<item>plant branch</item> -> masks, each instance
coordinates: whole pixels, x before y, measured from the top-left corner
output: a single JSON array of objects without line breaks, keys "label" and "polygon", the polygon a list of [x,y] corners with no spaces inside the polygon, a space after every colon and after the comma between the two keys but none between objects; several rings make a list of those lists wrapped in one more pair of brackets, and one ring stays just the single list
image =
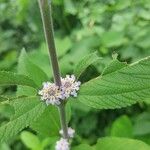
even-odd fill
[{"label": "plant branch", "polygon": [[[41,14],[41,16],[43,24],[44,32],[46,40],[48,47],[50,57],[52,65],[53,72],[55,83],[56,85],[60,87],[61,85],[61,81],[59,68],[57,56],[55,44],[54,39],[53,23],[52,18],[51,3],[48,2],[48,0],[38,0]],[[65,104],[63,103],[61,103],[58,108],[59,109],[60,117],[61,126],[63,131],[63,137],[66,139],[68,139],[68,128],[66,118],[65,108]]]}]

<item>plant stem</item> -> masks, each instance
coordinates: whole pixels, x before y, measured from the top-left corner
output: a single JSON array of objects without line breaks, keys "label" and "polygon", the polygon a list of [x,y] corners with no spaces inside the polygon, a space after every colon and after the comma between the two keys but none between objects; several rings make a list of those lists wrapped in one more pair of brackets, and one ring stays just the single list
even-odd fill
[{"label": "plant stem", "polygon": [[48,3],[48,0],[39,0],[39,3],[41,15],[43,24],[44,32],[46,40],[48,47],[50,57],[52,65],[54,78],[55,80],[56,85],[61,86],[61,84],[59,68],[57,57],[55,44],[54,41],[54,37],[53,24],[51,12],[51,4]]},{"label": "plant stem", "polygon": [[63,104],[59,105],[59,109],[60,119],[61,125],[63,132],[63,137],[66,139],[68,139],[68,129],[66,119],[65,105],[65,103],[61,103]]},{"label": "plant stem", "polygon": [[[45,37],[48,47],[50,57],[52,65],[54,80],[55,80],[55,84],[60,87],[61,85],[61,81],[59,68],[57,56],[55,44],[54,39],[53,23],[52,19],[51,4],[51,3],[47,2],[50,0],[38,0],[41,14],[41,16],[43,24],[44,31]],[[63,137],[66,139],[68,139],[68,130],[66,118],[65,108],[65,104],[63,103],[61,103],[58,108],[59,109],[60,117],[61,126],[63,131]]]}]

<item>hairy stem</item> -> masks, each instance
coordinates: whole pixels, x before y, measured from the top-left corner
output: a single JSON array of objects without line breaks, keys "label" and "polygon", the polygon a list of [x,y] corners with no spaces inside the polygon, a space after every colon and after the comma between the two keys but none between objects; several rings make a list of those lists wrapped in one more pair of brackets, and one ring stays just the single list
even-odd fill
[{"label": "hairy stem", "polygon": [[[38,0],[41,14],[41,16],[43,24],[44,31],[45,37],[48,47],[50,57],[53,71],[53,74],[56,85],[60,87],[61,85],[61,81],[59,68],[57,56],[55,44],[54,39],[53,20],[52,22],[52,20],[51,3],[47,2],[50,0]],[[66,139],[68,139],[68,130],[66,118],[65,108],[65,104],[63,103],[58,107],[60,115],[60,120],[63,132],[63,137]]]}]

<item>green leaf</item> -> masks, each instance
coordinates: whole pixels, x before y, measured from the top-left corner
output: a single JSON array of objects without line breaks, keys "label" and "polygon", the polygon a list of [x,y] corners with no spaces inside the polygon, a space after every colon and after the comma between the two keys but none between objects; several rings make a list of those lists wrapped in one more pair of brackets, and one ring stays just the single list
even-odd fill
[{"label": "green leaf", "polygon": [[119,70],[117,70],[106,75],[98,77],[86,83],[81,86],[79,96],[76,98],[79,100],[83,103],[91,107],[99,109],[111,109],[125,107],[134,104],[139,101],[142,101],[148,98],[150,98],[150,69],[150,57],[146,58],[129,66],[123,68]]},{"label": "green leaf", "polygon": [[120,117],[116,120],[115,121],[112,125],[111,130],[111,136],[122,137],[133,137],[133,129],[131,120],[126,116],[122,116]]},{"label": "green leaf", "polygon": [[144,49],[146,49],[150,48],[150,44],[149,40],[150,42],[150,38],[147,34],[143,36],[136,40],[138,41],[135,41],[135,44],[140,47]]},{"label": "green leaf", "polygon": [[43,82],[47,81],[49,80],[45,72],[43,72],[43,70],[39,67],[31,62],[31,61],[28,57],[24,49],[21,52],[19,59],[18,69],[18,73],[27,75],[39,86],[37,87],[41,87]]},{"label": "green leaf", "polygon": [[96,150],[150,150],[150,146],[149,146],[143,142],[138,140],[129,139],[125,138],[119,138],[111,137],[107,137],[105,138],[99,139],[97,144],[96,146]]},{"label": "green leaf", "polygon": [[[14,113],[14,108],[7,103],[0,103],[0,116],[4,117],[8,119],[9,119],[13,116],[15,112]],[[1,119],[0,125],[4,123],[3,121],[5,120]]]},{"label": "green leaf", "polygon": [[34,122],[31,124],[31,128],[38,132],[40,134],[46,137],[54,136],[59,134],[60,127],[59,116],[57,108],[52,106],[48,106],[40,117],[38,117],[38,119]]},{"label": "green leaf", "polygon": [[19,75],[15,73],[3,71],[0,71],[0,86],[7,85],[20,85],[27,86],[35,88],[37,88],[37,85],[35,84],[33,80],[32,80],[28,77],[24,75]]},{"label": "green leaf", "polygon": [[5,96],[1,95],[0,96],[0,102],[7,101],[9,100],[9,98]]},{"label": "green leaf", "polygon": [[124,43],[124,33],[122,32],[115,31],[111,30],[113,31],[104,32],[104,33],[101,38],[102,45],[103,45],[109,48],[110,47],[114,47],[119,46]]},{"label": "green leaf", "polygon": [[77,10],[72,0],[64,0],[64,3],[65,11],[68,15],[68,13],[74,15],[77,13]]},{"label": "green leaf", "polygon": [[64,55],[65,53],[66,55],[66,52],[70,49],[72,45],[71,41],[69,37],[64,37],[66,38],[61,39],[63,38],[55,38],[56,46],[58,53],[58,57],[60,57]]},{"label": "green leaf", "polygon": [[0,127],[0,141],[2,142],[6,141],[14,136],[23,129],[28,126],[32,123],[42,114],[45,109],[45,105],[40,102],[37,97],[28,97],[24,98],[21,98],[11,102],[11,103],[15,110],[15,114],[8,123]]},{"label": "green leaf", "polygon": [[111,60],[113,61],[103,70],[102,75],[102,76],[116,71],[121,69],[122,68],[127,66],[127,64],[119,61],[116,59],[115,60]]},{"label": "green leaf", "polygon": [[134,128],[134,135],[138,136],[147,135],[145,134],[150,134],[150,121],[143,121],[145,122],[140,122],[135,125]]},{"label": "green leaf", "polygon": [[[29,76],[38,86],[38,88],[41,88],[43,82],[47,81],[49,80],[47,76],[43,70],[36,65],[31,62],[24,49],[21,52],[19,59],[18,68],[18,73],[20,74],[24,74]],[[17,91],[17,96],[25,95],[28,96],[36,95],[37,94],[37,90],[36,92],[35,89],[28,87],[26,87],[18,86]]]},{"label": "green leaf", "polygon": [[80,61],[79,62],[76,66],[74,72],[74,73],[77,78],[77,80],[86,69],[88,66],[100,60],[101,58],[97,55],[96,51],[95,53],[90,54],[86,56]]},{"label": "green leaf", "polygon": [[116,3],[115,7],[114,5],[115,11],[118,10],[124,9],[130,6],[131,4],[131,0],[121,1],[123,0],[117,0]]},{"label": "green leaf", "polygon": [[63,0],[54,0],[51,2],[55,5],[63,5]]},{"label": "green leaf", "polygon": [[145,20],[150,20],[150,16],[148,15],[150,12],[150,10],[148,10],[142,9],[141,11],[140,9],[139,17],[140,17]]},{"label": "green leaf", "polygon": [[149,112],[145,112],[137,116],[136,120],[135,118],[134,129],[134,136],[138,136],[149,135],[150,133],[150,113]]},{"label": "green leaf", "polygon": [[[31,125],[32,129],[33,129],[39,133],[40,134],[46,137],[55,136],[59,136],[60,124],[58,109],[57,108],[52,106],[48,106],[45,110],[43,114],[34,122]],[[66,106],[67,121],[69,122],[71,117],[70,106],[68,102]]]},{"label": "green leaf", "polygon": [[4,143],[3,143],[1,144],[0,145],[0,149],[3,150],[11,150],[8,144]]},{"label": "green leaf", "polygon": [[28,56],[34,65],[35,63],[37,67],[38,65],[42,70],[42,72],[43,70],[45,74],[46,73],[49,78],[52,78],[53,76],[52,68],[50,63],[49,54],[48,49],[47,51],[47,46],[45,42],[41,43],[39,48],[35,50],[30,52],[29,54],[28,52]]},{"label": "green leaf", "polygon": [[72,148],[72,150],[93,150],[95,149],[90,146],[86,144],[82,144],[78,146]]},{"label": "green leaf", "polygon": [[40,141],[37,136],[32,133],[27,131],[23,131],[21,134],[21,139],[27,148],[39,150],[43,150],[40,148],[42,147]]},{"label": "green leaf", "polygon": [[52,146],[51,147],[56,144],[56,143],[59,139],[59,137],[58,137],[52,136],[54,137],[49,137],[45,138],[42,142],[42,145],[43,149],[48,146]]},{"label": "green leaf", "polygon": [[30,87],[18,86],[17,89],[17,96],[31,96],[35,95],[36,97],[37,93],[37,90],[34,89]]}]

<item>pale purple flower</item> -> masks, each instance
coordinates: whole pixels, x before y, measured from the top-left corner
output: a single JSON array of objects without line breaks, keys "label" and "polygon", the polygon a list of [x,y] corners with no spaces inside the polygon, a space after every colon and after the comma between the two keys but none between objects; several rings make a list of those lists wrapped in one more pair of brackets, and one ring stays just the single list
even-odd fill
[{"label": "pale purple flower", "polygon": [[43,84],[43,88],[37,93],[41,96],[41,100],[46,102],[47,105],[51,104],[54,105],[58,105],[62,102],[60,101],[68,98],[71,96],[76,97],[77,97],[77,91],[79,90],[81,83],[82,82],[76,81],[76,79],[74,75],[66,75],[66,77],[65,78],[61,78],[62,85],[61,86],[61,87],[56,86],[54,83],[48,82],[44,82]]},{"label": "pale purple flower", "polygon": [[46,102],[47,105],[51,104],[54,105],[58,105],[60,104],[60,100],[62,97],[62,93],[58,86],[57,86],[53,83],[48,82],[44,82],[43,85],[42,91],[41,89],[38,94],[41,95],[41,100]]},{"label": "pale purple flower", "polygon": [[[68,127],[68,134],[69,138],[73,138],[75,133],[75,130],[70,127]],[[59,131],[60,135],[63,135],[63,130],[62,129]]]},{"label": "pale purple flower", "polygon": [[66,77],[65,78],[61,78],[62,86],[61,85],[62,95],[62,99],[66,99],[70,97],[70,96],[77,97],[77,91],[79,90],[81,83],[80,81],[76,81],[76,79],[74,75],[66,75]]},{"label": "pale purple flower", "polygon": [[68,140],[66,139],[61,138],[60,140],[56,142],[55,150],[70,150],[70,148]]}]

